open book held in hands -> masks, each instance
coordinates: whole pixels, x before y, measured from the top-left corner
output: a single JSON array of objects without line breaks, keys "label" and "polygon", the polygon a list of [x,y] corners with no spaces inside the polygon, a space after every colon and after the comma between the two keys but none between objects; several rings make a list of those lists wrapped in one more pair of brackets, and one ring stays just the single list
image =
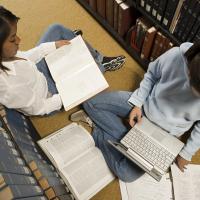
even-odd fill
[{"label": "open book held in hands", "polygon": [[108,84],[91,54],[85,43],[80,35],[70,41],[70,45],[65,45],[57,49],[53,52],[46,56],[45,59],[51,74],[54,80],[59,94],[60,94],[64,107],[66,111],[78,105],[88,99],[107,88]]},{"label": "open book held in hands", "polygon": [[38,143],[45,153],[49,158],[57,169],[58,172],[77,200],[87,200],[89,199],[115,178],[108,167],[100,150],[96,147],[93,138],[82,126],[73,123],[56,132],[38,141]]}]

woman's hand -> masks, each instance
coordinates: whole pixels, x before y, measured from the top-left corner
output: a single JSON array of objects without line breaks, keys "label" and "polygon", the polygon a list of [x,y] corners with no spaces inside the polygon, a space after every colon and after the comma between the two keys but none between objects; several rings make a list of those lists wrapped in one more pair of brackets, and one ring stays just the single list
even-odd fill
[{"label": "woman's hand", "polygon": [[64,45],[66,45],[70,44],[70,41],[66,40],[58,40],[60,41],[55,41],[55,45],[57,49],[58,48]]},{"label": "woman's hand", "polygon": [[176,159],[176,163],[179,168],[183,173],[184,171],[185,168],[186,170],[186,165],[190,163],[190,161],[186,160],[179,155],[178,155]]},{"label": "woman's hand", "polygon": [[129,123],[132,128],[137,122],[141,122],[142,118],[142,113],[141,108],[140,108],[136,106],[132,109],[132,110],[129,115]]}]

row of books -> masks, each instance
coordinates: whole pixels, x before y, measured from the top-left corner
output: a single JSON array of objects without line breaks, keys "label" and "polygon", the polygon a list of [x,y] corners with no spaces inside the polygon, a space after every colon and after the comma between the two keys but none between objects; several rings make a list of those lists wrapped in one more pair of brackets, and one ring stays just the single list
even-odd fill
[{"label": "row of books", "polygon": [[43,191],[40,186],[39,187],[36,180],[32,175],[30,169],[26,166],[25,162],[19,153],[15,146],[10,137],[5,131],[2,127],[0,133],[0,154],[1,158],[0,165],[0,199],[4,199],[5,200],[17,198],[22,199],[26,199],[30,197],[32,198],[33,197],[37,196],[38,199],[46,199],[43,195]]},{"label": "row of books", "polygon": [[95,11],[101,16],[117,31],[120,36],[124,37],[131,26],[131,25],[135,24],[136,20],[141,15],[136,8],[138,7],[145,11],[149,15],[154,18],[157,22],[172,34],[181,42],[189,41],[194,42],[198,40],[198,33],[200,29],[200,1],[198,0],[188,1],[190,0],[165,0],[161,1],[157,0],[104,0],[85,0],[91,7]]},{"label": "row of books", "polygon": [[134,7],[134,1],[130,0],[86,0],[93,10],[95,11],[108,22],[113,29],[122,37],[124,37],[131,26],[132,25],[134,24],[139,14],[135,8]]},{"label": "row of books", "polygon": [[1,125],[0,132],[0,154],[1,158],[0,165],[0,199],[7,200],[15,199],[40,200],[52,199],[57,200],[72,200],[75,199],[58,174],[53,166],[47,162],[31,135],[32,127],[30,127],[29,121],[22,115],[15,111],[10,111],[9,109],[5,111],[3,107],[1,107],[0,112]]},{"label": "row of books", "polygon": [[163,53],[174,46],[172,42],[169,39],[169,38],[164,35],[159,31],[150,23],[145,19],[141,17],[136,20],[136,25],[132,26],[128,32],[126,39],[126,41],[134,50],[140,54],[141,59],[152,61],[156,59],[158,57]]},{"label": "row of books", "polygon": [[157,0],[139,0],[138,3],[140,7],[144,9],[147,13],[153,17],[165,28],[171,33],[181,42],[189,41],[193,41],[198,30],[200,26],[200,1],[198,0],[188,1],[190,0],[165,0],[161,1]]}]

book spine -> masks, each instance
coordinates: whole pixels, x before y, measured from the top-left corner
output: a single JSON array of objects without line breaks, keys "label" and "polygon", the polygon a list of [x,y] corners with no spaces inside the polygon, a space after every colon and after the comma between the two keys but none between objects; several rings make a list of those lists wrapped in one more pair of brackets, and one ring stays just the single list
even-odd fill
[{"label": "book spine", "polygon": [[19,152],[15,149],[17,148],[9,147],[9,146],[5,144],[5,145],[0,146],[0,154],[3,158],[4,157],[8,154],[8,155],[20,157],[20,156]]},{"label": "book spine", "polygon": [[195,22],[197,19],[200,9],[200,2],[198,1],[197,0],[195,7],[191,10],[189,11],[190,15],[187,25],[182,33],[181,37],[181,41],[186,41],[186,40],[188,36],[191,32],[192,28],[195,23]]},{"label": "book spine", "polygon": [[41,179],[40,178],[48,176],[49,177],[59,177],[58,173],[52,170],[46,169],[38,169],[34,171],[33,172],[33,173],[37,180]]},{"label": "book spine", "polygon": [[114,0],[107,0],[106,3],[106,18],[109,24],[113,27],[114,27]]},{"label": "book spine", "polygon": [[140,2],[139,4],[141,5],[139,6],[145,9],[145,3],[146,1],[144,0],[140,0]]},{"label": "book spine", "polygon": [[170,32],[173,33],[177,24],[178,21],[180,17],[180,12],[183,6],[183,3],[184,5],[186,0],[180,0],[178,4],[175,12],[171,23],[169,29]]},{"label": "book spine", "polygon": [[19,198],[16,200],[46,200],[48,199],[44,196],[36,196],[32,197]]},{"label": "book spine", "polygon": [[[118,34],[122,37],[124,37],[130,28],[132,24],[136,21],[136,15],[137,15],[135,10],[133,9],[133,5],[131,3],[127,2],[123,3],[119,5],[119,10],[118,27]],[[126,7],[124,10],[124,5],[126,5]]]},{"label": "book spine", "polygon": [[13,199],[27,197],[42,195],[43,195],[43,191],[42,190],[39,186],[27,185],[9,185],[0,191],[0,199],[5,200],[9,199]]},{"label": "book spine", "polygon": [[70,194],[64,194],[66,195],[61,195],[56,197],[54,200],[74,200],[74,197]]},{"label": "book spine", "polygon": [[37,183],[35,179],[36,178],[34,178],[31,176],[21,175],[17,174],[5,173],[1,173],[0,175],[3,179],[6,184],[9,185],[37,185]]},{"label": "book spine", "polygon": [[44,189],[42,190],[45,190],[51,187],[57,186],[64,185],[64,184],[63,180],[58,177],[42,177],[39,181],[40,186]]},{"label": "book spine", "polygon": [[141,52],[143,44],[144,43],[145,35],[148,29],[149,25],[145,20],[142,19],[144,18],[139,18],[138,21],[137,25],[138,29],[137,28],[137,33],[135,41],[136,45]]},{"label": "book spine", "polygon": [[185,28],[188,23],[194,9],[195,3],[196,3],[195,1],[189,2],[190,1],[185,1],[185,3],[184,3],[182,8],[180,12],[180,16],[174,31],[173,33],[180,41],[183,32],[185,31]]},{"label": "book spine", "polygon": [[133,27],[131,35],[131,43],[130,44],[133,49],[138,52],[139,52],[139,50],[135,43],[136,36],[137,32],[137,26],[136,25],[134,26]]},{"label": "book spine", "polygon": [[199,42],[200,40],[200,29],[199,29],[192,41],[195,43],[195,42]]},{"label": "book spine", "polygon": [[155,37],[155,41],[153,45],[152,51],[150,57],[150,61],[152,61],[156,59],[157,50],[159,49],[159,45],[162,38],[161,34],[162,35],[160,32],[157,32],[156,36]]},{"label": "book spine", "polygon": [[144,59],[148,60],[153,44],[155,36],[157,31],[155,27],[153,27],[149,29],[146,33],[143,45],[141,52],[141,58]]},{"label": "book spine", "polygon": [[97,0],[89,0],[89,4],[91,8],[95,11],[97,11]]},{"label": "book spine", "polygon": [[159,2],[159,4],[157,12],[156,19],[160,22],[162,22],[162,20],[164,16],[165,11],[167,3],[167,0],[163,0]]},{"label": "book spine", "polygon": [[10,173],[19,174],[26,175],[30,175],[31,173],[29,169],[30,168],[28,168],[25,166],[23,165],[25,164],[23,160],[21,159],[15,159],[17,160],[16,162],[6,161],[0,161],[0,170],[1,172]]},{"label": "book spine", "polygon": [[36,171],[34,170],[41,169],[39,170],[44,169],[55,170],[55,168],[50,164],[49,164],[44,160],[33,160],[35,161],[30,161],[28,164],[31,170],[32,171]]},{"label": "book spine", "polygon": [[50,187],[49,189],[45,190],[45,195],[46,195],[48,199],[52,199],[56,197],[57,196],[59,196],[67,194],[67,192],[65,186],[61,185],[63,186],[58,186]]},{"label": "book spine", "polygon": [[148,0],[147,2],[146,0],[145,9],[147,12],[148,13],[151,15],[153,6],[153,0]]},{"label": "book spine", "polygon": [[152,15],[155,19],[156,18],[158,10],[159,4],[159,0],[154,0],[153,3],[152,11]]},{"label": "book spine", "polygon": [[97,0],[97,11],[100,15],[101,16],[105,19],[106,17],[106,0]]},{"label": "book spine", "polygon": [[114,3],[114,30],[117,31],[118,27],[118,7],[119,9],[118,5],[119,6],[117,2],[117,0],[115,0]]},{"label": "book spine", "polygon": [[35,144],[33,146],[31,142],[31,144],[29,144],[19,141],[17,141],[17,144],[19,148],[22,152],[25,151],[29,151],[36,152],[37,154],[38,151]]},{"label": "book spine", "polygon": [[162,21],[163,28],[164,27],[167,29],[169,29],[170,25],[174,15],[176,9],[178,4],[179,0],[169,0],[167,4],[167,6],[165,12],[164,17]]},{"label": "book spine", "polygon": [[192,42],[194,38],[197,33],[200,26],[200,16],[198,16],[196,20],[194,26],[193,24],[192,31],[191,29],[189,36],[188,34],[187,41],[188,41]]},{"label": "book spine", "polygon": [[164,48],[166,37],[167,36],[165,36],[161,33],[158,45],[157,49],[155,53],[155,58],[154,59],[158,58],[162,53]]}]

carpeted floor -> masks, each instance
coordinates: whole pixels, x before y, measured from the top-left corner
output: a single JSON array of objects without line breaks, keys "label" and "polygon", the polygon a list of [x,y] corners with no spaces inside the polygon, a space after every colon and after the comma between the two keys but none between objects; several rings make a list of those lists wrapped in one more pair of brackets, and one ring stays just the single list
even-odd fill
[{"label": "carpeted floor", "polygon": [[[14,13],[21,18],[18,25],[18,33],[21,38],[21,50],[26,50],[34,47],[37,42],[44,31],[50,24],[57,23],[63,24],[63,25],[72,29],[82,29],[84,34],[84,38],[97,49],[105,55],[112,56],[122,54],[126,56],[127,58],[125,66],[121,69],[115,72],[109,72],[104,74],[110,85],[109,90],[126,90],[133,91],[138,85],[143,76],[144,72],[142,68],[123,50],[120,46],[97,22],[74,0],[36,0],[32,1],[28,0],[1,0],[0,4],[11,10]],[[75,108],[68,112],[62,112],[51,117],[35,117],[31,119],[42,138],[52,132],[61,128],[70,123],[67,116],[79,108]],[[95,200],[121,200],[118,182],[119,181],[115,180],[95,196],[91,199]],[[194,162],[200,163],[199,155],[194,157]]]},{"label": "carpeted floor", "polygon": [[[0,4],[4,6],[21,18],[18,24],[18,34],[21,38],[20,50],[26,50],[35,46],[41,35],[50,24],[57,23],[61,24],[72,29],[82,29],[84,34],[84,38],[104,55],[111,56],[123,54],[127,57],[125,66],[118,71],[105,73],[105,76],[108,81],[110,86],[109,90],[134,90],[138,85],[143,76],[144,71],[120,46],[86,11],[74,0],[36,0],[32,1],[28,0],[1,0]],[[79,108],[75,108],[68,112],[62,112],[51,117],[35,117],[31,119],[42,138],[52,132],[61,128],[70,123],[67,116]],[[121,199],[118,181],[115,180],[95,196],[91,199],[95,200],[117,200]]]}]

